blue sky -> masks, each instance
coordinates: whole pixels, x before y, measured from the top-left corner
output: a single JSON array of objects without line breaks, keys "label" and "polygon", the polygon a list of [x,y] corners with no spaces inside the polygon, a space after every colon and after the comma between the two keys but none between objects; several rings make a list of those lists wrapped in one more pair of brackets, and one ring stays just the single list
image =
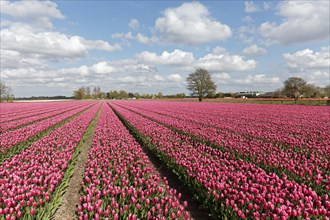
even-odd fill
[{"label": "blue sky", "polygon": [[189,94],[186,88],[186,77],[199,67],[208,69],[217,85],[217,92],[256,91],[272,91],[281,87],[286,79],[291,76],[300,77],[318,86],[324,86],[330,83],[329,70],[330,66],[329,49],[329,1],[315,1],[51,1],[1,1],[1,80],[11,87],[16,97],[47,95],[72,95],[72,91],[82,86],[100,86],[103,91],[118,90],[122,89],[130,92],[171,94],[183,92]]}]

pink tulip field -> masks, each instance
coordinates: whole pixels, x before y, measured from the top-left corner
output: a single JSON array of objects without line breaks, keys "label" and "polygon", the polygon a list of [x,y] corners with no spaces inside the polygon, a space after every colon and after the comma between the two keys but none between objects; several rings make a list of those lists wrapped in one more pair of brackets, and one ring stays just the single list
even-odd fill
[{"label": "pink tulip field", "polygon": [[52,109],[49,111],[45,111],[43,108],[42,111],[35,112],[31,113],[33,114],[23,115],[23,119],[21,114],[19,117],[21,118],[12,118],[8,122],[8,118],[6,116],[2,117],[7,119],[7,121],[1,123],[3,123],[3,124],[0,129],[0,133],[7,132],[5,131],[16,129],[21,126],[25,126],[28,124],[34,123],[38,121],[44,120],[51,117],[62,114],[71,110],[73,110],[80,107],[81,106],[74,105],[70,106],[70,103],[63,105],[63,108]]},{"label": "pink tulip field", "polygon": [[180,195],[173,189],[168,186],[166,178],[161,178],[140,146],[110,108],[109,106],[103,106],[90,153],[82,185],[83,189],[78,210],[79,219],[102,219],[106,218],[115,219],[143,219],[189,219],[190,215],[185,209],[186,202],[180,204],[179,199]]},{"label": "pink tulip field", "polygon": [[[37,120],[37,122],[23,127],[18,128],[15,130],[9,130],[5,132],[0,134],[0,159],[2,159],[8,154],[12,154],[11,150],[16,151],[16,145],[25,141],[27,141],[31,138],[40,134],[50,128],[74,115],[79,113],[85,109],[86,109],[92,105],[92,103],[87,104],[85,103],[79,103],[78,105],[76,104],[75,108],[70,108],[60,114],[57,112],[52,118],[51,116],[44,120]],[[0,127],[6,127],[7,124],[11,124],[11,122],[3,122]],[[42,116],[39,117],[42,118]]]},{"label": "pink tulip field", "polygon": [[45,207],[45,203],[49,202],[56,187],[60,184],[63,179],[64,172],[67,168],[74,154],[76,148],[89,124],[94,117],[100,106],[100,102],[85,112],[59,128],[53,131],[43,138],[33,143],[30,147],[2,163],[0,169],[0,190],[1,194],[0,205],[0,215],[3,215],[6,219],[25,218],[29,219],[34,218],[43,219],[43,215]]},{"label": "pink tulip field", "polygon": [[223,104],[216,103],[144,102],[112,102],[112,106],[150,145],[152,149],[167,164],[177,170],[192,188],[213,208],[214,215],[220,218],[224,216],[230,217],[272,219],[304,218],[328,219],[330,215],[330,168],[329,163],[330,141],[329,137],[330,113],[328,108],[265,105]]},{"label": "pink tulip field", "polygon": [[[76,219],[200,219],[198,213],[206,213],[208,219],[330,219],[330,106],[308,106],[196,102],[154,101],[117,101],[76,101],[33,103],[0,103],[0,219],[51,219],[62,204],[62,199],[71,180],[77,178],[77,200],[74,205]],[[86,160],[82,165],[81,176],[75,174],[74,170],[79,156],[86,146],[86,139],[89,139]],[[192,200],[201,208],[192,211],[191,205]],[[171,174],[161,172],[158,167],[165,167]]]},{"label": "pink tulip field", "polygon": [[[328,132],[330,123],[329,112],[326,108],[309,107],[305,110],[305,114],[302,118],[294,119],[297,109],[293,109],[291,119],[296,121],[291,130],[287,124],[287,116],[283,119],[280,118],[276,120],[278,124],[273,127],[270,126],[270,119],[260,118],[266,122],[261,121],[257,121],[257,118],[247,117],[246,122],[232,122],[227,118],[232,116],[217,115],[213,115],[211,119],[206,116],[211,113],[206,112],[195,117],[196,112],[190,112],[187,110],[181,114],[177,111],[173,111],[174,107],[172,105],[172,111],[164,106],[159,106],[153,112],[149,107],[143,109],[140,103],[129,103],[130,105],[126,107],[144,116],[148,116],[151,120],[155,120],[165,125],[170,126],[184,133],[188,133],[195,137],[211,143],[224,152],[229,152],[239,158],[257,164],[262,167],[280,174],[283,172],[293,178],[303,182],[321,192],[329,191],[330,187],[330,133]],[[311,114],[315,114],[315,121],[309,122],[306,113],[308,109],[312,110]],[[244,111],[256,112],[255,109],[247,109]],[[247,108],[256,107],[256,105],[248,105]],[[284,106],[273,106],[278,108]]]}]

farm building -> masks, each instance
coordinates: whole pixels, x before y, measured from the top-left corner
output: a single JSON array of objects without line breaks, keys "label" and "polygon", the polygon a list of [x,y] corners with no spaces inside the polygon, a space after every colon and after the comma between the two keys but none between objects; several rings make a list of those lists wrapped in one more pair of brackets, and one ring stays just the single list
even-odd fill
[{"label": "farm building", "polygon": [[237,98],[256,98],[260,96],[262,93],[263,95],[263,92],[257,91],[249,91],[247,92],[242,92],[236,93],[234,97]]}]

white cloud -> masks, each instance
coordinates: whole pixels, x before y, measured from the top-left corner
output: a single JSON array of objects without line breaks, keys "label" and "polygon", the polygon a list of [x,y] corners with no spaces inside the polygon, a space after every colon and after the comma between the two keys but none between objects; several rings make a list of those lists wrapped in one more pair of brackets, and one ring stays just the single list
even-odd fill
[{"label": "white cloud", "polygon": [[111,35],[111,36],[113,39],[130,40],[136,40],[140,43],[145,44],[152,44],[158,42],[159,39],[156,36],[148,37],[141,33],[137,33],[135,36],[131,33],[133,32],[127,32],[126,34],[124,33],[116,33]]},{"label": "white cloud", "polygon": [[130,59],[125,60],[107,61],[102,61],[95,64],[90,67],[89,70],[93,73],[106,75],[111,74],[122,74],[137,73],[141,74],[142,73],[153,73],[157,72],[155,68],[153,66],[143,63],[139,63],[135,60],[131,59]]},{"label": "white cloud", "polygon": [[330,68],[330,47],[328,46],[326,47],[322,47],[319,51],[315,51],[308,49],[301,50],[291,54],[288,53],[283,55],[290,73],[294,75],[298,75],[298,76],[308,80],[309,81],[320,84],[329,84]]},{"label": "white cloud", "polygon": [[47,64],[46,64],[42,61],[38,55],[33,55],[27,56],[26,54],[22,54],[17,51],[12,50],[0,49],[1,56],[0,57],[1,68],[14,68],[12,69],[21,68],[25,68],[31,66],[37,67],[39,68],[43,68],[47,67]]},{"label": "white cloud", "polygon": [[92,72],[99,74],[103,74],[112,73],[116,71],[117,70],[106,62],[107,61],[101,61],[103,62],[99,62],[93,65],[90,69]]},{"label": "white cloud", "polygon": [[120,50],[122,48],[118,45],[111,45],[107,42],[100,40],[93,41],[91,40],[87,40],[79,36],[70,36],[57,32],[38,32],[34,30],[31,26],[25,24],[19,23],[14,23],[9,28],[1,29],[1,34],[2,48],[4,49],[16,51],[20,53],[29,54],[36,54],[41,57],[56,58],[70,58],[81,57],[86,56],[88,50],[93,49],[101,50],[110,51]]},{"label": "white cloud", "polygon": [[329,13],[330,1],[285,1],[281,3],[280,2],[279,7],[278,14],[284,18],[281,24],[277,24],[272,22],[266,22],[260,25],[260,32],[262,36],[273,41],[283,44],[290,44],[303,42],[320,39],[325,39],[329,37],[330,33],[329,27],[330,25]]},{"label": "white cloud", "polygon": [[165,78],[162,76],[158,74],[157,73],[154,77],[155,80],[158,81],[165,81]]},{"label": "white cloud", "polygon": [[[210,42],[227,40],[232,34],[230,27],[215,20],[210,17],[208,9],[200,3],[196,2],[184,3],[180,6],[176,8],[168,8],[163,12],[163,16],[158,18],[155,23],[155,27],[153,28],[153,32],[151,36],[147,36],[141,33],[137,33],[134,37],[131,32],[126,33],[116,33],[112,35],[112,38],[116,39],[135,40],[143,44],[165,43],[189,45],[196,45]],[[132,19],[129,25],[131,28],[135,27],[138,21]]]},{"label": "white cloud", "polygon": [[283,55],[283,56],[287,62],[288,67],[292,69],[311,68],[315,69],[322,68],[329,68],[330,66],[329,59],[330,57],[329,52],[330,48],[329,46],[327,47],[322,47],[320,51],[318,52],[314,52],[313,50],[307,49],[301,50],[291,54],[288,53]]},{"label": "white cloud", "polygon": [[83,65],[77,68],[72,68],[60,69],[58,72],[66,76],[70,75],[75,76],[77,74],[78,74],[80,79],[80,76],[88,76],[90,73],[89,68],[85,65]]},{"label": "white cloud", "polygon": [[218,47],[215,47],[212,51],[213,54],[222,54],[227,53],[227,49],[222,47],[216,46]]},{"label": "white cloud", "polygon": [[137,19],[133,18],[134,19],[131,19],[128,25],[130,28],[135,30],[139,28],[139,21]]},{"label": "white cloud", "polygon": [[239,84],[250,85],[259,85],[257,86],[266,85],[270,85],[279,83],[280,81],[279,77],[267,77],[266,75],[262,74],[257,74],[253,76],[252,75],[248,75],[247,77],[243,79],[238,79],[233,81]]},{"label": "white cloud", "polygon": [[121,82],[128,83],[135,83],[137,81],[136,78],[135,78],[131,76],[124,76],[126,77],[121,77],[120,80]]},{"label": "white cloud", "polygon": [[177,82],[182,81],[182,78],[180,74],[171,74],[168,76],[166,77],[171,81]]},{"label": "white cloud", "polygon": [[280,77],[267,77],[266,75],[262,74],[258,74],[256,75],[255,75],[253,79],[254,79],[254,82],[258,83],[262,83],[269,84],[278,83],[280,81],[279,78]]},{"label": "white cloud", "polygon": [[231,78],[229,74],[227,73],[215,73],[217,74],[213,74],[212,77],[216,78],[214,79],[223,80],[227,80]]},{"label": "white cloud", "polygon": [[170,53],[166,51],[165,51],[160,55],[159,56],[155,53],[144,51],[139,54],[136,56],[138,60],[143,62],[146,63],[158,64],[171,65],[191,65],[194,61],[194,57],[192,53],[190,52],[186,52],[177,49]]},{"label": "white cloud", "polygon": [[163,13],[163,17],[161,17],[156,20],[155,29],[160,36],[160,38],[170,43],[193,45],[200,44],[208,42],[217,41],[222,41],[228,39],[231,35],[231,31],[230,27],[217,21],[213,19],[209,16],[209,12],[207,8],[201,4],[197,2],[190,3],[183,3],[180,7],[174,8],[170,8],[166,9]]},{"label": "white cloud", "polygon": [[248,36],[245,34],[240,34],[239,37],[242,41],[243,42],[247,44],[251,44],[254,40],[254,37],[250,36]]},{"label": "white cloud", "polygon": [[40,28],[52,28],[53,26],[50,20],[52,18],[61,19],[65,18],[63,14],[58,10],[56,3],[48,1],[18,1],[14,2],[6,1],[0,1],[1,13],[9,15],[16,18],[21,19],[25,21],[27,20],[31,22]]},{"label": "white cloud", "polygon": [[254,21],[254,19],[250,16],[245,16],[242,20],[243,22],[250,23]]},{"label": "white cloud", "polygon": [[105,41],[101,40],[87,40],[83,38],[80,37],[80,39],[82,42],[86,47],[88,49],[102,50],[111,52],[113,51],[120,50],[122,49],[119,44],[116,44],[112,45]]},{"label": "white cloud", "polygon": [[245,4],[245,11],[246,13],[250,13],[259,12],[260,10],[260,8],[251,1],[246,1]]},{"label": "white cloud", "polygon": [[143,44],[151,44],[157,42],[158,42],[159,39],[155,36],[150,37],[150,38],[146,36],[141,33],[138,33],[135,38],[137,41]]},{"label": "white cloud", "polygon": [[254,44],[255,45],[252,45],[243,49],[243,53],[244,55],[255,56],[261,56],[267,54],[267,50]]},{"label": "white cloud", "polygon": [[244,60],[244,57],[237,55],[232,55],[227,52],[228,53],[218,54],[209,54],[199,59],[196,65],[199,67],[202,67],[207,69],[212,72],[228,72],[226,73],[235,72],[239,72],[250,71],[254,69],[255,69],[256,65],[257,64],[255,60],[251,59],[247,60]]},{"label": "white cloud", "polygon": [[271,2],[264,2],[263,5],[263,9],[265,10],[269,10],[272,6]]}]

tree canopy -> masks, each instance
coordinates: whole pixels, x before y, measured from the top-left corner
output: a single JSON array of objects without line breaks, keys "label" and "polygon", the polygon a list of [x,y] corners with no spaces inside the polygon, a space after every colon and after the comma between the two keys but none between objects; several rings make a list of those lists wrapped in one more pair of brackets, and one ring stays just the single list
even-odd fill
[{"label": "tree canopy", "polygon": [[188,84],[187,89],[191,91],[191,95],[195,96],[197,95],[200,102],[206,95],[211,94],[215,94],[216,90],[216,85],[214,81],[212,79],[210,74],[207,69],[199,68],[194,72],[192,73],[186,78]]},{"label": "tree canopy", "polygon": [[297,77],[291,77],[284,81],[284,86],[283,91],[285,95],[292,98],[296,98],[300,97],[303,92],[304,87],[306,86],[307,82],[301,78]]}]

